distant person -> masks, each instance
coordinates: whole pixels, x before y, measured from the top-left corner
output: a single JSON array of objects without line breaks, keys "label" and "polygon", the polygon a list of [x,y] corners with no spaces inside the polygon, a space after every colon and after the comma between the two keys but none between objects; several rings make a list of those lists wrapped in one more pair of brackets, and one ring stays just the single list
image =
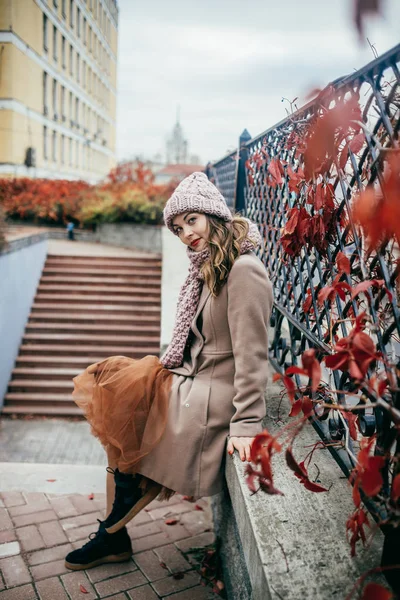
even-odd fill
[{"label": "distant person", "polygon": [[73,241],[74,240],[75,240],[74,232],[74,228],[75,226],[73,222],[68,222],[66,229],[67,229],[68,235],[68,239]]},{"label": "distant person", "polygon": [[122,356],[113,356],[92,365],[74,379],[74,400],[82,408],[94,434],[104,446],[108,456],[107,515],[90,541],[66,556],[66,567],[73,570],[87,569],[103,563],[121,562],[130,559],[133,552],[126,524],[159,494],[166,500],[175,492],[197,498],[216,494],[223,489],[225,455],[237,451],[242,461],[250,461],[250,447],[254,437],[262,431],[262,421],[266,414],[264,395],[267,383],[268,343],[267,334],[272,302],[272,287],[263,264],[254,251],[262,241],[257,226],[241,216],[232,215],[222,195],[203,173],[195,172],[180,183],[164,208],[164,219],[167,226],[186,246],[190,264],[188,275],[179,295],[176,322],[171,343],[162,358],[149,355],[139,360]]}]

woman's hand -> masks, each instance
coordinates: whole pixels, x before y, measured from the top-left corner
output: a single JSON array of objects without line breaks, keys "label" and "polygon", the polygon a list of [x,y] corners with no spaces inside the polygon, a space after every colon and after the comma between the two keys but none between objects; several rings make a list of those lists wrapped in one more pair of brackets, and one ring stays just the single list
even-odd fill
[{"label": "woman's hand", "polygon": [[233,455],[235,449],[238,450],[240,458],[243,461],[248,460],[246,461],[250,462],[250,447],[253,441],[254,437],[230,437],[228,441],[227,450],[230,455]]}]

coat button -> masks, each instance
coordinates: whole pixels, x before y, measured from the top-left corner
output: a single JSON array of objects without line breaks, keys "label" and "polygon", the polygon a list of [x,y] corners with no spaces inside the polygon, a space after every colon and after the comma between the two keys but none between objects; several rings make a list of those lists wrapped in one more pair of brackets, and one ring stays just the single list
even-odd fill
[{"label": "coat button", "polygon": [[187,403],[186,402],[185,407],[189,407],[189,404]]}]

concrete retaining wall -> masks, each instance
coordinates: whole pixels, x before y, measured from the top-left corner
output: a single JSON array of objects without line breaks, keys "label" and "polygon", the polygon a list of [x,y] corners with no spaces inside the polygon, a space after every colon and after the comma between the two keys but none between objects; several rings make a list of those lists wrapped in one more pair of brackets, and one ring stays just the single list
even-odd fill
[{"label": "concrete retaining wall", "polygon": [[107,223],[98,225],[95,236],[97,242],[141,250],[147,252],[158,253],[162,253],[162,226],[148,225],[139,225],[128,223],[120,223],[110,224]]},{"label": "concrete retaining wall", "polygon": [[47,254],[47,232],[26,237],[10,242],[0,255],[0,403],[2,407],[8,384],[18,353],[19,346],[21,342]]},{"label": "concrete retaining wall", "polygon": [[[214,513],[217,519],[217,532],[220,536],[222,545],[222,555],[229,600],[266,600],[310,598],[321,600],[333,598],[345,598],[360,575],[373,566],[379,566],[383,539],[378,530],[368,548],[357,547],[357,557],[351,558],[349,545],[346,539],[346,521],[354,509],[349,484],[327,449],[316,451],[309,469],[310,477],[330,490],[326,493],[313,493],[306,490],[287,467],[283,454],[277,454],[273,461],[274,479],[276,487],[283,492],[284,496],[266,494],[260,491],[252,495],[245,482],[244,465],[237,457],[227,457],[226,472],[227,490],[225,496],[214,498]],[[289,408],[284,401],[279,408],[281,388],[270,383],[267,395],[267,415],[265,426],[272,433],[276,432],[278,411],[283,420],[278,427],[283,427],[288,421]],[[319,438],[312,426],[307,425],[294,444],[294,454],[299,461],[303,459],[311,447]]]}]

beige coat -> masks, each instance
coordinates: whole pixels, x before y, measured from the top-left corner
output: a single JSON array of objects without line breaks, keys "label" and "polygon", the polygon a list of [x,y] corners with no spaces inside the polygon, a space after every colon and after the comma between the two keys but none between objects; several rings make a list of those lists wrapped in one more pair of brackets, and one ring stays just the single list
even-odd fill
[{"label": "beige coat", "polygon": [[197,497],[208,496],[221,491],[223,482],[223,467],[227,436],[253,436],[262,430],[261,422],[265,414],[264,394],[267,383],[268,342],[267,331],[272,304],[272,287],[262,263],[253,253],[240,256],[234,264],[228,278],[218,297],[212,297],[207,287],[203,287],[197,312],[193,320],[191,341],[182,366],[171,370],[174,374],[171,391],[167,426],[160,443],[141,463],[140,473],[161,484],[180,493]]}]

